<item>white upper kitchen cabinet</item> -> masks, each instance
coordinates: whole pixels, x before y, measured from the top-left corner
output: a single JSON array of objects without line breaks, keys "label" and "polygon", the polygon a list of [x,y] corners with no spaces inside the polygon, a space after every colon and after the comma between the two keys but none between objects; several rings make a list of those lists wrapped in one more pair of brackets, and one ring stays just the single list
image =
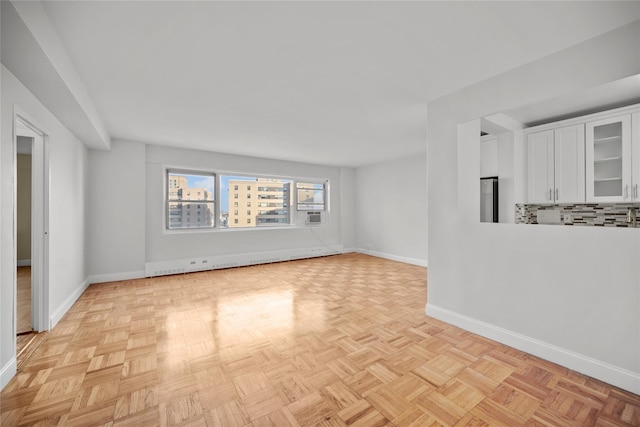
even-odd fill
[{"label": "white upper kitchen cabinet", "polygon": [[480,147],[480,156],[481,160],[480,167],[480,178],[498,176],[498,142],[497,137],[488,135],[481,138]]},{"label": "white upper kitchen cabinet", "polygon": [[554,140],[555,191],[554,195],[556,203],[585,203],[585,128],[583,124],[568,126],[554,130],[555,142]]},{"label": "white upper kitchen cabinet", "polygon": [[554,130],[533,133],[528,136],[527,144],[528,154],[528,203],[553,203],[553,198],[552,189],[554,186]]},{"label": "white upper kitchen cabinet", "polygon": [[587,200],[591,202],[635,202],[640,201],[639,187],[640,181],[640,140],[638,128],[638,112],[629,113],[587,122],[586,127],[586,178]]},{"label": "white upper kitchen cabinet", "polygon": [[585,133],[583,124],[578,124],[538,132],[530,133],[527,140],[528,150],[528,203],[583,203],[585,199]]}]

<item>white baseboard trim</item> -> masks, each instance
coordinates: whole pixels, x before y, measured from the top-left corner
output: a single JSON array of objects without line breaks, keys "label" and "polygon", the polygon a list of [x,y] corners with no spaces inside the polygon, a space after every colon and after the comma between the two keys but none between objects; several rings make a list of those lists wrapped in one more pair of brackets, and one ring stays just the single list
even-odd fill
[{"label": "white baseboard trim", "polygon": [[31,259],[23,259],[21,260],[17,260],[17,267],[31,266]]},{"label": "white baseboard trim", "polygon": [[110,282],[143,278],[145,277],[145,273],[143,269],[139,271],[135,271],[120,273],[101,274],[89,276],[88,280],[89,284]]},{"label": "white baseboard trim", "polygon": [[61,319],[86,289],[89,285],[88,279],[85,279],[68,297],[62,304],[60,307],[58,307],[50,317],[49,330],[53,328]]},{"label": "white baseboard trim", "polygon": [[424,267],[427,267],[427,261],[425,260],[418,259],[401,256],[375,251],[364,249],[359,248],[354,251],[363,254],[391,260]]},{"label": "white baseboard trim", "polygon": [[0,390],[2,390],[17,373],[17,361],[15,357],[11,357],[13,358],[6,364],[2,368],[0,371]]},{"label": "white baseboard trim", "polygon": [[352,253],[357,253],[360,251],[356,248],[343,248],[342,252],[343,254]]},{"label": "white baseboard trim", "polygon": [[640,373],[633,372],[545,342],[451,311],[427,303],[425,310],[427,315],[482,336],[499,342],[592,377],[598,379],[636,394],[640,394]]}]

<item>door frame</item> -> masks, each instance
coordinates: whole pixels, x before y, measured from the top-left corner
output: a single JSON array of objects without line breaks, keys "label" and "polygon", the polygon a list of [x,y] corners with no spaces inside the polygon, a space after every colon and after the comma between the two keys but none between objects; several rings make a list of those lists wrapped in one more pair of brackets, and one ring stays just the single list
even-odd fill
[{"label": "door frame", "polygon": [[[14,106],[13,134],[14,176],[14,210],[13,215],[14,227],[14,264],[16,264],[17,250],[17,176],[17,136],[27,136],[33,138],[32,151],[32,200],[31,225],[32,229],[31,244],[32,304],[31,302],[32,324],[33,330],[39,332],[50,330],[49,299],[49,204],[50,182],[49,152],[48,135],[40,125],[25,112]],[[17,279],[14,275],[14,336],[17,329]]]}]

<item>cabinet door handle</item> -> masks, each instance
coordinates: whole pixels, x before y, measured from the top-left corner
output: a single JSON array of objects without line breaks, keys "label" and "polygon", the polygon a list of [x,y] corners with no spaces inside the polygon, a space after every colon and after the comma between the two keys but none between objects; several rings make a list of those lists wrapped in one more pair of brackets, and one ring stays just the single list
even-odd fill
[{"label": "cabinet door handle", "polygon": [[551,202],[552,198],[552,190],[550,187],[549,192],[549,199]]},{"label": "cabinet door handle", "polygon": [[559,191],[557,187],[555,190],[555,200],[558,201],[559,197]]},{"label": "cabinet door handle", "polygon": [[635,184],[634,187],[634,197],[637,198],[638,198],[638,184]]},{"label": "cabinet door handle", "polygon": [[626,185],[625,186],[625,190],[624,199],[627,199],[629,194],[628,189],[629,189],[628,186],[629,188],[628,184]]}]

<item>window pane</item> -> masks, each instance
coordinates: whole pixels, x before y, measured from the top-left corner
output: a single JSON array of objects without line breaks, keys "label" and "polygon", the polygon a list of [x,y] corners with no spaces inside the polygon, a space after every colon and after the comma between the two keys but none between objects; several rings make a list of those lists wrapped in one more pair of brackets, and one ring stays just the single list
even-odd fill
[{"label": "window pane", "polygon": [[169,200],[199,200],[214,201],[214,193],[215,179],[214,175],[199,175],[195,174],[171,173],[168,174],[168,196]]},{"label": "window pane", "polygon": [[297,183],[297,210],[325,210],[325,188],[324,184],[304,183]]},{"label": "window pane", "polygon": [[[274,178],[262,178],[247,176],[229,176],[221,175],[220,180],[221,189],[220,194],[220,206],[221,226],[230,228],[243,227],[261,227],[287,225],[291,223],[290,210],[290,195],[291,180]],[[229,200],[245,199],[248,208],[252,207],[250,200],[257,199],[260,210],[247,209],[243,210],[229,209]],[[234,201],[232,206],[237,207]]]},{"label": "window pane", "polygon": [[167,174],[167,229],[199,228],[209,228],[214,226],[214,212],[215,176],[211,174],[186,173],[170,171]]},{"label": "window pane", "polygon": [[213,202],[202,202],[204,201],[194,202],[189,201],[187,202],[168,202],[168,229],[175,229],[213,227],[214,211],[214,206]]}]

